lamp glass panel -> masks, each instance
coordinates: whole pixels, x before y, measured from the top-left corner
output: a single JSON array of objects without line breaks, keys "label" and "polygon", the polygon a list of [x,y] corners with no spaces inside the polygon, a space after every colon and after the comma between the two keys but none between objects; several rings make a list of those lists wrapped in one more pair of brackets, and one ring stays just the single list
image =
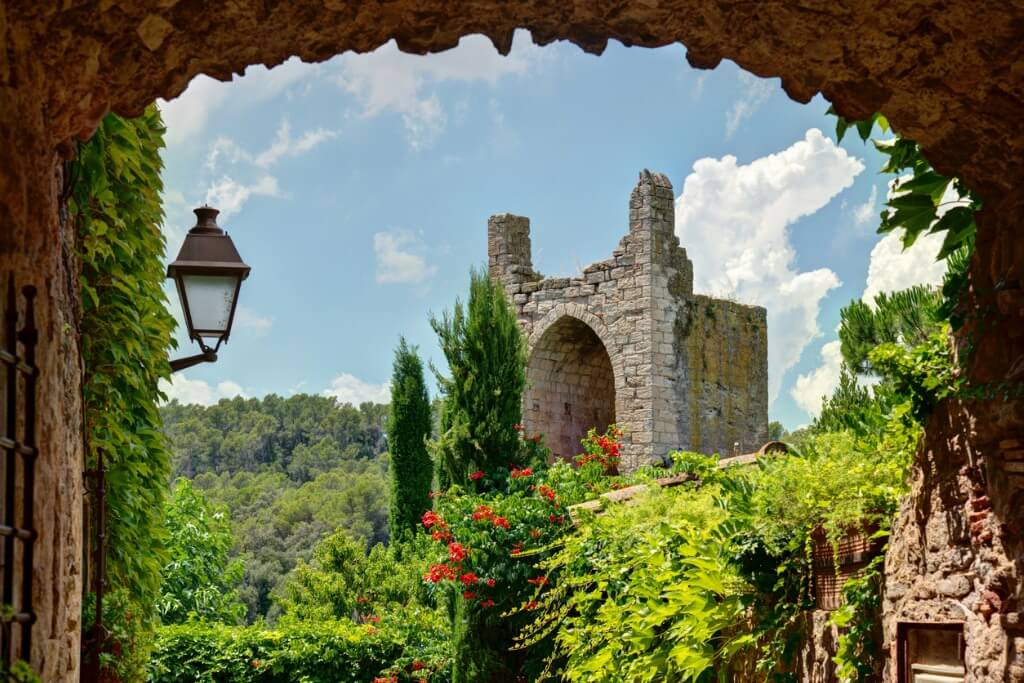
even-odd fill
[{"label": "lamp glass panel", "polygon": [[194,331],[204,337],[219,337],[227,332],[237,288],[238,278],[233,276],[183,275],[182,280]]}]

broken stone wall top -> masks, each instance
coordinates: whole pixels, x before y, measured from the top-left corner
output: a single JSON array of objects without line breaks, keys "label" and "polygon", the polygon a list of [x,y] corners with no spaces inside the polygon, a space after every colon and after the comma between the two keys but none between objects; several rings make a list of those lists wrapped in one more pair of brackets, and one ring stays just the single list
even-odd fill
[{"label": "broken stone wall top", "polygon": [[767,440],[767,351],[765,309],[693,294],[693,266],[674,233],[674,195],[667,176],[644,170],[629,198],[628,232],[609,258],[589,265],[578,276],[542,278],[533,270],[529,218],[505,214],[494,215],[487,224],[490,275],[502,283],[512,300],[529,343],[528,387],[524,395],[524,424],[529,431],[544,433],[554,453],[567,458],[580,452],[579,441],[591,427],[601,430],[614,421],[625,429],[623,467],[627,470],[663,460],[671,449],[727,454],[754,450]]}]

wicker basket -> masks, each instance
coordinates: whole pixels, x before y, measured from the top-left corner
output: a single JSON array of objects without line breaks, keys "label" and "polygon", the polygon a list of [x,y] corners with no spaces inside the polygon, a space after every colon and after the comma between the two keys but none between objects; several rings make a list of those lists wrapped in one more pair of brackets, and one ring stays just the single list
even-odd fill
[{"label": "wicker basket", "polygon": [[881,543],[871,538],[878,528],[873,525],[861,525],[850,529],[839,541],[835,550],[830,542],[824,529],[818,527],[812,533],[812,558],[816,607],[821,610],[834,611],[843,605],[842,587],[848,579],[854,578],[861,574],[867,565],[880,551]]}]

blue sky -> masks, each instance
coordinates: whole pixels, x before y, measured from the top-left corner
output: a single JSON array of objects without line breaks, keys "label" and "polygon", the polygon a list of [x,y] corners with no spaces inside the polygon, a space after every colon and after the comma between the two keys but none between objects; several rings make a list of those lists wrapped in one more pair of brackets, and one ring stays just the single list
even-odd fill
[{"label": "blue sky", "polygon": [[[678,197],[676,229],[694,264],[697,290],[768,307],[770,416],[791,428],[807,423],[838,377],[839,357],[835,334],[840,308],[854,298],[941,277],[934,240],[922,240],[909,253],[874,232],[889,178],[878,174],[880,156],[854,136],[837,147],[825,100],[800,105],[788,99],[775,79],[761,80],[726,62],[711,72],[690,69],[681,45],[652,50],[611,44],[602,57],[589,56],[568,43],[537,47],[520,31],[510,57],[500,57],[486,39],[473,35],[447,53],[422,57],[401,54],[391,43],[368,55],[347,54],[315,66],[292,60],[272,70],[255,66],[229,84],[199,76],[177,100],[161,104],[168,128],[164,179],[168,253],[172,258],[193,221],[190,209],[206,201],[222,210],[222,222],[254,271],[243,288],[234,333],[217,362],[177,374],[166,392],[184,401],[209,403],[228,395],[331,393],[343,401],[386,400],[393,348],[403,334],[434,362],[444,366],[427,319],[452,304],[466,289],[469,267],[486,263],[486,218],[504,211],[530,216],[536,268],[547,275],[570,274],[608,255],[626,231],[628,195],[643,167],[667,173]],[[193,352],[183,339],[177,355]]]}]

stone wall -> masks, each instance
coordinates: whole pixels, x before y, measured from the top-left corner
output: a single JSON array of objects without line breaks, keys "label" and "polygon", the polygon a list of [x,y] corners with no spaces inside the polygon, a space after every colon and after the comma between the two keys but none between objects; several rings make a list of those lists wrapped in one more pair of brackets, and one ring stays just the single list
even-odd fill
[{"label": "stone wall", "polygon": [[967,682],[1024,681],[1024,608],[1021,566],[1024,555],[1024,454],[1024,400],[1001,400],[985,405],[947,400],[933,413],[926,427],[929,438],[917,455],[913,469],[911,494],[903,503],[886,558],[883,622],[887,653],[886,681],[897,682],[901,626],[924,624],[961,624]]},{"label": "stone wall", "polygon": [[528,218],[504,214],[493,216],[487,225],[490,275],[505,284],[529,341],[528,388],[524,396],[524,424],[529,431],[545,433],[554,453],[567,458],[579,452],[579,440],[591,426],[602,429],[613,420],[625,428],[623,467],[627,470],[662,459],[670,450],[683,448],[731,455],[736,443],[743,452],[755,450],[767,439],[767,357],[765,309],[693,294],[693,266],[674,233],[674,199],[671,185],[665,175],[643,171],[629,201],[629,231],[610,258],[587,266],[578,277],[542,278],[533,271]]}]

